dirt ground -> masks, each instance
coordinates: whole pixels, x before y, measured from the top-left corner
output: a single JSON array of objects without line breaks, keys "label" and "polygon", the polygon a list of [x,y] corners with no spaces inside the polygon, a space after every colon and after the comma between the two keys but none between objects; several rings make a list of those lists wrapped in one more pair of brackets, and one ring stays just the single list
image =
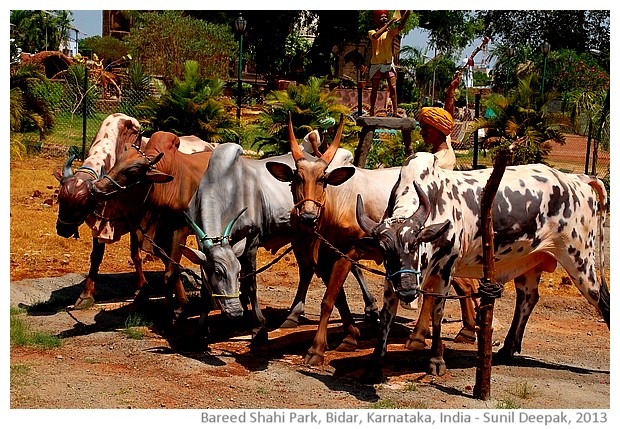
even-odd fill
[{"label": "dirt ground", "polygon": [[[64,254],[46,254],[46,247],[18,248],[13,211],[20,205],[31,209],[29,220],[35,229],[33,236],[56,240],[54,226],[57,210],[53,197],[55,183],[52,177],[40,196],[28,198],[34,189],[11,187],[11,265],[10,306],[31,309],[19,315],[35,329],[62,336],[61,347],[46,351],[30,347],[11,347],[10,408],[15,409],[64,409],[85,408],[108,409],[222,409],[227,408],[298,409],[473,409],[496,408],[557,409],[610,409],[610,333],[605,323],[573,286],[564,284],[562,269],[541,279],[541,298],[531,317],[524,336],[523,349],[513,365],[493,365],[490,401],[474,400],[476,347],[451,342],[460,327],[460,311],[454,299],[447,302],[443,332],[448,373],[440,378],[425,374],[430,351],[415,352],[404,349],[404,342],[419,312],[401,309],[391,337],[385,368],[386,381],[368,386],[359,381],[375,342],[376,326],[364,323],[361,292],[351,275],[345,285],[347,296],[363,335],[357,352],[345,353],[333,351],[342,337],[337,311],[332,315],[329,333],[329,349],[324,366],[310,367],[303,364],[303,355],[309,347],[317,327],[324,286],[314,278],[307,300],[305,323],[297,329],[278,329],[294,296],[298,277],[292,255],[258,276],[260,302],[269,324],[269,342],[261,347],[250,347],[250,318],[231,322],[215,311],[209,318],[213,339],[208,348],[196,342],[193,334],[197,328],[198,299],[192,298],[191,317],[168,331],[161,331],[162,300],[158,298],[162,264],[157,261],[147,262],[148,278],[156,292],[145,308],[138,310],[131,301],[135,278],[130,265],[126,241],[108,247],[98,285],[97,304],[88,310],[69,310],[81,290],[87,269],[90,238],[84,232],[79,240],[63,240]],[[494,351],[498,350],[511,322],[515,299],[514,286],[508,284],[494,311],[499,323],[494,332]],[[126,321],[138,312],[151,326],[134,328],[144,335],[139,339],[132,338],[125,332]],[[383,283],[378,275],[367,274],[374,295],[381,301]],[[20,168],[37,168],[12,163],[11,179],[19,176]],[[261,252],[259,266],[271,260],[272,256]],[[52,199],[50,207],[40,207],[48,193]]]}]

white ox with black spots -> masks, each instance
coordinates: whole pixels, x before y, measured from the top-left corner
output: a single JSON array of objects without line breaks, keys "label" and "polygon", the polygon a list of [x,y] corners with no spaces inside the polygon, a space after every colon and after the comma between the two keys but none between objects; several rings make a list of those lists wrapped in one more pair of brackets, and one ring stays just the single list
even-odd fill
[{"label": "white ox with black spots", "polygon": [[[542,271],[553,272],[558,262],[565,268],[573,282],[588,301],[598,309],[608,326],[610,318],[609,290],[605,280],[605,266],[602,248],[607,207],[607,193],[601,180],[586,175],[564,174],[543,164],[507,167],[493,203],[493,220],[496,281],[502,284],[514,278],[517,296],[513,320],[502,347],[495,358],[510,362],[515,352],[520,352],[523,335],[527,321],[539,298],[538,285]],[[479,278],[483,277],[480,202],[481,194],[493,169],[462,172],[436,168],[434,154],[417,153],[405,162],[393,192],[389,216],[380,223],[375,222],[364,213],[362,197],[358,196],[357,215],[359,224],[381,250],[386,271],[392,275],[392,282],[386,282],[385,301],[381,315],[382,333],[374,351],[372,364],[368,372],[368,380],[382,379],[381,366],[386,353],[387,335],[396,314],[398,300],[411,301],[423,290],[434,290],[446,295],[452,276]],[[429,373],[442,376],[446,370],[441,339],[441,323],[445,299],[438,299],[432,318],[432,355]],[[600,266],[600,279],[596,269],[597,258]]]}]

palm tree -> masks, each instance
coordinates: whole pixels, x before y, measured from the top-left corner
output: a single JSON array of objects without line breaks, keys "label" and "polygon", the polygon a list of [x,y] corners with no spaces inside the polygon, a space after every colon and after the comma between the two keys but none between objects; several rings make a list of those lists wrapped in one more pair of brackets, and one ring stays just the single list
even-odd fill
[{"label": "palm tree", "polygon": [[517,143],[512,156],[512,164],[544,163],[551,149],[551,141],[561,144],[565,144],[564,130],[571,130],[570,120],[560,113],[553,113],[548,110],[551,102],[560,98],[560,94],[549,90],[542,96],[538,90],[540,86],[537,79],[537,75],[531,74],[519,79],[516,90],[508,97],[496,93],[490,94],[486,101],[487,112],[483,117],[476,120],[467,131],[466,140],[473,133],[480,129],[486,129],[485,137],[482,138],[482,145],[486,147],[502,147]]},{"label": "palm tree", "polygon": [[174,85],[165,91],[161,98],[151,98],[139,107],[142,116],[139,118],[147,131],[164,130],[180,135],[195,135],[206,141],[214,142],[234,141],[240,133],[236,129],[234,117],[225,109],[231,103],[220,98],[225,87],[225,83],[219,79],[205,79],[200,76],[198,61],[186,61],[185,63],[183,79],[174,79]]},{"label": "palm tree", "polygon": [[11,92],[10,100],[11,104],[10,108],[11,122],[10,120],[11,131],[16,132],[24,131],[30,128],[35,128],[39,133],[41,139],[50,132],[54,122],[54,117],[51,108],[45,99],[35,95],[35,90],[37,86],[47,82],[43,68],[37,64],[30,63],[16,68],[11,68],[10,84]]},{"label": "palm tree", "polygon": [[[264,131],[256,137],[254,144],[258,144],[258,148],[269,155],[282,154],[290,150],[288,135],[288,116],[290,111],[296,137],[301,138],[310,131],[319,127],[319,121],[329,116],[334,118],[338,123],[341,114],[348,116],[351,108],[339,103],[335,90],[329,91],[325,90],[326,79],[311,77],[307,84],[291,85],[284,91],[273,91],[266,96],[266,104],[259,116],[258,127]],[[346,121],[341,142],[346,143],[358,128]]]},{"label": "palm tree", "polygon": [[[609,138],[609,134],[603,131],[608,131],[609,117],[609,88],[605,91],[600,91],[578,90],[570,92],[567,96],[567,107],[571,121],[579,134],[588,136],[587,145],[587,153],[589,155],[592,142],[594,139],[595,145],[593,152],[592,174],[596,174],[596,158],[599,142],[603,141],[608,144]],[[586,163],[584,172],[588,173],[588,168],[589,156],[588,157]]]}]

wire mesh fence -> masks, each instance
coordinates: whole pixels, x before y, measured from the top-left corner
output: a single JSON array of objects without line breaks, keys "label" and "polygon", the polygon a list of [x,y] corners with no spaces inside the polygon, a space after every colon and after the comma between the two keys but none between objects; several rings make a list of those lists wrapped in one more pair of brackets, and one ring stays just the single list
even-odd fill
[{"label": "wire mesh fence", "polygon": [[[88,80],[86,85],[73,83],[70,79],[53,82],[44,95],[50,100],[54,110],[54,126],[52,132],[41,140],[37,132],[26,133],[21,136],[22,143],[27,147],[28,152],[43,151],[58,156],[74,154],[79,159],[87,156],[90,146],[104,119],[110,114],[120,112],[136,118],[145,112],[138,107],[147,97],[158,96],[152,85],[139,89],[128,86],[111,86],[107,87],[94,79]],[[610,150],[602,147],[593,139],[588,143],[588,136],[566,135],[566,145],[552,144],[552,149],[546,161],[549,165],[563,172],[592,174],[608,180],[610,175]],[[481,149],[474,155],[473,137],[463,141],[468,121],[456,121],[451,140],[457,156],[457,169],[466,170],[477,168],[491,167],[493,162],[487,150]],[[376,161],[381,165],[381,160]]]}]

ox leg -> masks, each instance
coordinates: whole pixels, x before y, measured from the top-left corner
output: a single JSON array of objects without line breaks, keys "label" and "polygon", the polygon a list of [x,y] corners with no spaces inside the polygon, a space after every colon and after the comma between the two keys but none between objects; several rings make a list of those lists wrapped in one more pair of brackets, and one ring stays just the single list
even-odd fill
[{"label": "ox leg", "polygon": [[413,330],[406,342],[405,347],[410,350],[422,350],[426,348],[426,339],[430,333],[430,327],[431,315],[434,304],[434,298],[425,294],[422,299],[422,304],[419,315]]},{"label": "ox leg", "polygon": [[314,272],[312,262],[305,254],[295,249],[294,250],[299,270],[299,282],[295,298],[291,306],[289,314],[286,319],[279,328],[295,328],[299,326],[299,317],[304,314],[305,302],[310,283]]},{"label": "ox leg", "polygon": [[515,278],[514,281],[516,289],[516,304],[512,322],[501,349],[497,353],[494,359],[497,362],[508,363],[513,360],[515,351],[521,353],[521,348],[522,340],[526,325],[530,315],[539,299],[538,285],[540,280],[541,269],[535,268]]},{"label": "ox leg", "polygon": [[[476,306],[473,298],[461,298],[459,299],[461,310],[462,320],[463,326],[457,335],[454,339],[454,342],[474,344],[476,340],[475,322],[476,314]],[[453,278],[452,285],[459,296],[460,295],[469,295],[477,291],[477,281],[472,279],[460,278]]]},{"label": "ox leg", "polygon": [[94,301],[94,295],[96,291],[95,287],[95,283],[101,263],[102,263],[105,247],[105,243],[101,243],[95,238],[93,238],[93,243],[90,258],[90,265],[89,272],[86,279],[83,291],[78,298],[74,306],[77,309],[84,309],[93,305]]},{"label": "ox leg", "polygon": [[212,309],[213,305],[213,299],[206,286],[203,281],[201,286],[200,295],[201,307],[201,312],[198,324],[198,328],[197,332],[199,340],[203,343],[205,347],[208,347],[209,337],[208,315]]},{"label": "ox leg", "polygon": [[[343,283],[351,268],[351,263],[344,259],[339,259],[333,266],[327,284],[327,288],[321,304],[321,315],[318,329],[311,347],[307,352],[305,359],[305,363],[311,365],[321,365],[324,361],[324,354],[327,342],[327,329],[330,316],[333,310],[334,305],[342,288]],[[345,327],[353,338],[359,337],[359,331],[352,323],[352,317],[350,322],[346,320],[347,314],[341,314],[344,323],[350,325]],[[349,312],[348,317],[351,317]]]},{"label": "ox leg", "polygon": [[133,262],[136,272],[137,278],[137,287],[135,295],[135,301],[143,301],[148,299],[148,291],[147,289],[148,283],[145,277],[143,269],[143,258],[142,258],[137,235],[135,232],[130,232],[130,250],[131,258]]},{"label": "ox leg", "polygon": [[346,299],[345,289],[342,286],[334,305],[337,307],[341,317],[344,329],[347,334],[340,345],[336,349],[336,351],[343,352],[352,352],[356,350],[357,346],[357,339],[360,334],[359,330],[355,327],[352,315]]},{"label": "ox leg", "polygon": [[380,318],[379,312],[376,300],[372,294],[371,294],[362,272],[361,273],[361,269],[354,265],[353,265],[351,270],[356,279],[360,286],[362,293],[365,305],[365,321],[375,324],[379,322]]},{"label": "ox leg", "polygon": [[391,283],[386,280],[384,286],[384,298],[383,307],[380,314],[380,332],[372,357],[363,377],[365,383],[375,384],[383,382],[383,368],[386,352],[389,333],[397,314],[398,304],[399,300],[394,293]]},{"label": "ox leg", "polygon": [[[257,344],[264,343],[268,340],[268,336],[266,326],[266,320],[261,310],[257,294],[256,275],[252,275],[241,280],[241,288],[249,299],[252,309],[253,327],[252,334],[253,338],[252,343]],[[243,273],[254,273],[256,269],[256,251],[258,247],[254,245],[253,249],[247,251],[245,255],[240,260]]]},{"label": "ox leg", "polygon": [[432,345],[431,349],[432,356],[429,365],[429,374],[439,376],[445,375],[446,367],[443,356],[444,346],[441,337],[441,325],[443,318],[445,299],[441,298],[434,299],[435,305],[432,311]]}]

